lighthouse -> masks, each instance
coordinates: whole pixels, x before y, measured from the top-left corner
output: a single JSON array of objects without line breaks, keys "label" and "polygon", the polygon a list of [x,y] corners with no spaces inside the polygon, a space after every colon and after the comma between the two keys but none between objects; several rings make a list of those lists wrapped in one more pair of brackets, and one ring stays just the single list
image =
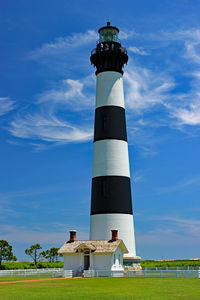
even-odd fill
[{"label": "lighthouse", "polygon": [[107,25],[98,30],[99,36],[99,40],[96,47],[91,53],[90,61],[96,68],[96,95],[95,116],[94,133],[93,156],[92,184],[91,199],[90,226],[90,240],[104,240],[109,239],[111,230],[117,229],[119,238],[122,239],[128,251],[124,256],[124,265],[131,265],[139,261],[140,257],[136,256],[133,216],[131,190],[129,160],[126,125],[123,83],[123,67],[128,61],[127,51],[122,45],[118,37],[119,29],[107,22]]}]

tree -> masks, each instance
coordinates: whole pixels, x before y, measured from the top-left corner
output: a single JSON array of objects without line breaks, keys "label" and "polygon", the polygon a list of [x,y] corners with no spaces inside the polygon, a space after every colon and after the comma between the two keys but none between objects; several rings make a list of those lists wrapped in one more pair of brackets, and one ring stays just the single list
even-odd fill
[{"label": "tree", "polygon": [[51,263],[50,252],[49,250],[45,250],[47,251],[43,251],[40,253],[42,257],[43,256],[45,259],[49,259],[49,260]]},{"label": "tree", "polygon": [[49,260],[49,262],[53,262],[57,261],[59,256],[63,256],[60,254],[58,254],[58,252],[59,248],[49,248],[51,249],[41,252],[41,255],[45,258]]},{"label": "tree", "polygon": [[50,251],[51,258],[53,262],[57,261],[59,256],[63,256],[60,254],[58,254],[58,252],[59,248],[51,248]]},{"label": "tree", "polygon": [[11,260],[16,261],[17,259],[15,255],[14,257],[12,250],[12,246],[10,245],[9,244],[6,240],[0,240],[0,266],[3,260],[9,261],[13,261]]},{"label": "tree", "polygon": [[31,245],[29,249],[25,249],[25,253],[28,255],[30,255],[32,259],[33,259],[35,264],[36,264],[39,259],[41,255],[41,253],[39,253],[39,250],[43,248],[39,245],[41,244],[36,243],[38,244],[32,245]]}]

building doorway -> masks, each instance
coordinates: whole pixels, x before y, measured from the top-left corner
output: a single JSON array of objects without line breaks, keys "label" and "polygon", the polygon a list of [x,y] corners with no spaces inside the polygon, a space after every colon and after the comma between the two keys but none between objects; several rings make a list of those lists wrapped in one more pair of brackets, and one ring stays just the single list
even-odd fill
[{"label": "building doorway", "polygon": [[90,255],[88,254],[84,254],[84,270],[88,270],[90,266]]}]

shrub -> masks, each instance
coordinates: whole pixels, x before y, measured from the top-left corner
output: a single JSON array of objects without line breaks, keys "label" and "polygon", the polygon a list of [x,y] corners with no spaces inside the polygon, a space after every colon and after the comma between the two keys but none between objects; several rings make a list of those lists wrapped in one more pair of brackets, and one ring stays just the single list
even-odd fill
[{"label": "shrub", "polygon": [[42,262],[38,262],[36,265],[32,262],[3,262],[2,264],[2,268],[9,270],[20,269],[28,269],[45,268],[63,268],[64,264],[63,262],[46,262],[40,261]]}]

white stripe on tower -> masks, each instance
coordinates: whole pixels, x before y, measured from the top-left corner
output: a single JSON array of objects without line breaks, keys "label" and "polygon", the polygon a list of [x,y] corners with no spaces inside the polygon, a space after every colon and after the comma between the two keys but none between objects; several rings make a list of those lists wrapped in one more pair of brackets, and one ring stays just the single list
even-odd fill
[{"label": "white stripe on tower", "polygon": [[130,177],[129,164],[128,149],[128,145],[126,141],[117,140],[113,139],[103,139],[105,140],[101,140],[94,142],[93,155],[93,169],[92,178],[100,176],[123,176]]},{"label": "white stripe on tower", "polygon": [[109,72],[104,72],[100,73],[97,75],[96,88],[96,108],[103,106],[107,106],[114,105],[124,108],[124,97],[123,82],[123,78],[121,73],[117,72],[111,72],[107,71]]},{"label": "white stripe on tower", "polygon": [[113,228],[118,228],[118,232],[119,238],[123,240],[129,252],[129,253],[124,255],[124,257],[136,257],[134,229],[133,218],[134,217],[130,214],[98,214],[94,215],[91,215],[90,222],[90,239],[93,240],[101,240],[110,239],[110,233]]},{"label": "white stripe on tower", "polygon": [[[123,73],[122,68],[128,59],[126,52],[117,39],[113,37],[113,40],[107,37],[110,29],[112,33],[120,31],[115,27],[108,25],[100,29],[100,41],[91,56],[91,62],[97,67],[96,97],[95,120],[93,161],[92,182],[91,210],[90,225],[90,240],[95,240],[110,239],[110,231],[117,228],[119,233],[119,238],[123,240],[129,252],[125,257],[136,257],[132,207],[129,162],[128,148],[125,116],[123,82]],[[102,41],[102,33],[105,34]],[[107,34],[104,30],[108,30]]]}]

